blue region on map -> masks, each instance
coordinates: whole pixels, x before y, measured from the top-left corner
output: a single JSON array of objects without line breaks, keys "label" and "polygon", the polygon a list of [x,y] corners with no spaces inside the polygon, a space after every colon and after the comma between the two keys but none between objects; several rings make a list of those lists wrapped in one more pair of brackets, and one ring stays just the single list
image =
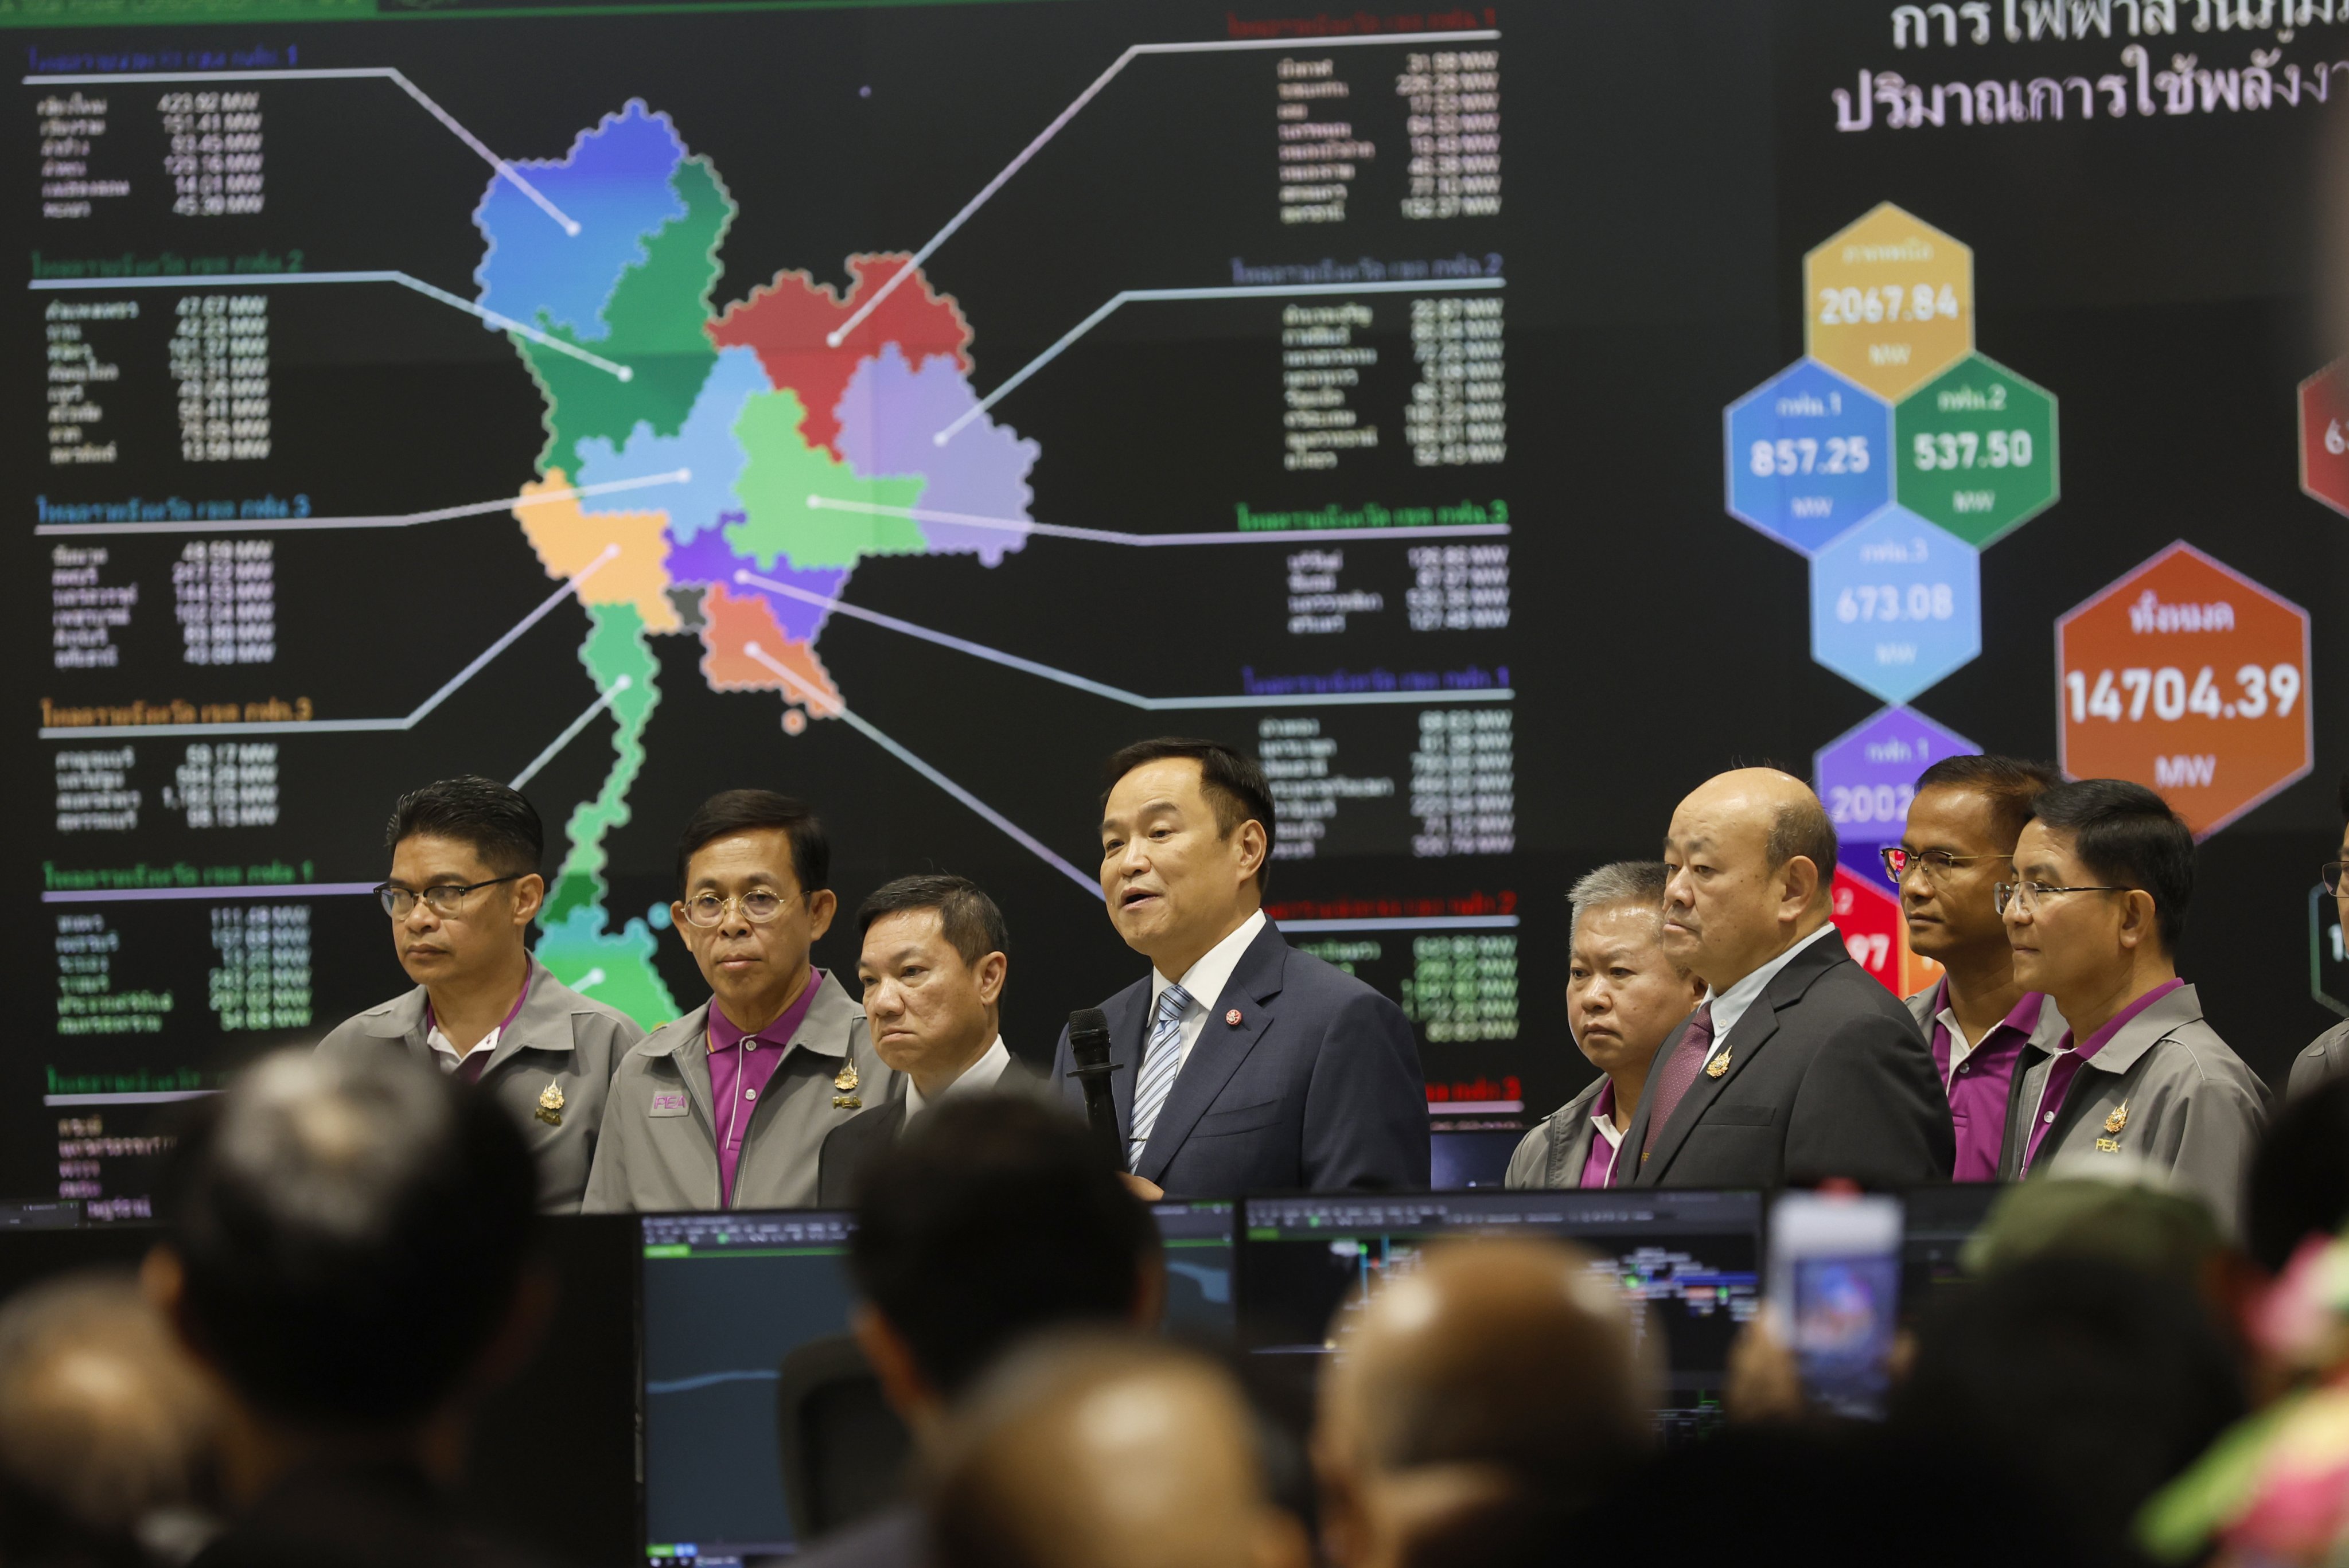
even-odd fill
[{"label": "blue region on map", "polygon": [[482,306],[532,325],[568,328],[581,342],[597,342],[610,334],[601,314],[622,271],[648,258],[644,242],[667,223],[687,216],[687,208],[669,181],[688,152],[667,115],[651,113],[638,98],[577,138],[561,160],[512,160],[516,170],[580,227],[571,235],[509,180],[494,179],[473,218],[491,245],[475,274]]},{"label": "blue region on map", "polygon": [[692,475],[687,483],[583,498],[582,511],[627,511],[657,507],[668,512],[670,536],[681,545],[742,511],[732,488],[749,459],[731,428],[746,398],[771,389],[753,349],[736,347],[721,350],[680,431],[674,437],[657,437],[649,422],[640,420],[617,453],[608,439],[594,437],[577,442],[577,483],[585,486],[686,469]]}]

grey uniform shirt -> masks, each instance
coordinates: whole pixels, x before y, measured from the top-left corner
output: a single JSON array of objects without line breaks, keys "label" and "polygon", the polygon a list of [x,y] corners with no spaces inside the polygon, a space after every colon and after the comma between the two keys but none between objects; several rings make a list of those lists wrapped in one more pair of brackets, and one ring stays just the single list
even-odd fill
[{"label": "grey uniform shirt", "polygon": [[[539,1174],[541,1209],[548,1212],[576,1212],[585,1191],[604,1119],[607,1089],[619,1062],[646,1035],[632,1017],[565,987],[533,956],[526,996],[512,1023],[504,1027],[479,1079],[480,1087],[512,1112],[531,1147]],[[404,995],[345,1020],[318,1044],[319,1052],[340,1054],[401,1047],[425,1065],[436,1066],[427,1037],[428,991],[420,985]]]},{"label": "grey uniform shirt", "polygon": [[2062,1105],[2041,1103],[2056,1053],[2035,1038],[2023,1048],[2002,1175],[2017,1170],[2037,1124],[2048,1127],[2031,1170],[2044,1172],[2062,1156],[2132,1155],[2168,1172],[2180,1188],[2201,1196],[2229,1235],[2240,1233],[2249,1162],[2266,1122],[2271,1097],[2265,1085],[2204,1020],[2195,986],[2182,984],[2132,1017],[2084,1064]]},{"label": "grey uniform shirt", "polygon": [[2294,1099],[2330,1079],[2349,1073],[2349,1020],[2325,1030],[2296,1057],[2289,1072],[2286,1099]]},{"label": "grey uniform shirt", "polygon": [[1590,1109],[1609,1080],[1603,1073],[1567,1103],[1528,1130],[1513,1153],[1505,1176],[1505,1186],[1513,1189],[1559,1189],[1578,1187],[1597,1132]]},{"label": "grey uniform shirt", "polygon": [[[716,1210],[721,1206],[720,1173],[708,1054],[709,1004],[654,1032],[623,1059],[605,1107],[602,1135],[583,1208],[587,1212]],[[818,1202],[821,1151],[828,1134],[869,1108],[903,1101],[905,1083],[873,1050],[863,1008],[827,973],[752,1112],[735,1172],[731,1207],[741,1209],[806,1207]],[[853,1067],[853,1088],[840,1088]]]}]

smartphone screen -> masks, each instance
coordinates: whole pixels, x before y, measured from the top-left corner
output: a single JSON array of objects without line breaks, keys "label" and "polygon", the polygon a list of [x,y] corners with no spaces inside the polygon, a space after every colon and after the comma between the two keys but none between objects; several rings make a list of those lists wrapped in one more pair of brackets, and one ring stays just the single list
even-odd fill
[{"label": "smartphone screen", "polygon": [[1833,1415],[1875,1419],[1884,1417],[1889,1385],[1889,1359],[1898,1321],[1902,1205],[1897,1198],[1875,1195],[1825,1195],[1797,1192],[1784,1195],[1772,1206],[1769,1304],[1774,1325],[1795,1357],[1806,1399],[1814,1408]]}]

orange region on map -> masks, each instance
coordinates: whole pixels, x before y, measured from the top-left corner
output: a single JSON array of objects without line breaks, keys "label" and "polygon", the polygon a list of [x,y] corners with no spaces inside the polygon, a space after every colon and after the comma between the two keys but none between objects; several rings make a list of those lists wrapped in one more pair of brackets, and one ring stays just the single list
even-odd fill
[{"label": "orange region on map", "polygon": [[774,388],[797,392],[807,413],[799,428],[805,440],[839,459],[837,407],[857,366],[894,341],[913,367],[933,356],[951,356],[966,375],[973,368],[968,353],[973,332],[953,297],[936,293],[920,272],[892,294],[835,348],[826,339],[856,308],[871,290],[878,290],[911,259],[908,253],[853,255],[846,263],[854,280],[843,299],[830,284],[817,285],[804,269],[779,272],[773,282],[728,307],[706,330],[717,347],[751,346]]},{"label": "orange region on map", "polygon": [[596,569],[577,590],[582,603],[626,603],[635,607],[648,633],[676,632],[684,629],[676,607],[665,594],[670,581],[666,567],[668,518],[665,511],[583,513],[576,496],[533,500],[571,487],[564,469],[550,469],[543,481],[524,484],[512,511],[550,577],[565,581],[589,565],[609,546],[617,545],[620,553]]},{"label": "orange region on map", "polygon": [[[705,624],[699,634],[706,649],[700,668],[712,691],[777,690],[817,717],[833,716],[843,707],[839,693],[809,642],[787,638],[766,599],[761,595],[730,596],[721,583],[709,586],[701,603]],[[752,645],[792,674],[789,681],[746,650]]]}]

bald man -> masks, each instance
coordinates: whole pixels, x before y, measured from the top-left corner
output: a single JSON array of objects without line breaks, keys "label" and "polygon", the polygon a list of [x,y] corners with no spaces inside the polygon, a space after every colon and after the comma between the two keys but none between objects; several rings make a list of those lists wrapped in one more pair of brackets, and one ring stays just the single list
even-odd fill
[{"label": "bald man", "polygon": [[1703,1004],[1656,1057],[1616,1164],[1615,1185],[1765,1189],[1842,1177],[1870,1186],[1893,1187],[1949,1180],[1955,1152],[1951,1112],[1921,1031],[1905,1006],[1852,962],[1830,917],[1837,837],[1824,807],[1803,781],[1772,769],[1745,769],[1717,775],[1686,798],[1673,813],[1666,841],[1661,950],[1707,985]]},{"label": "bald man", "polygon": [[1228,1375],[1202,1357],[1143,1337],[1086,1337],[1042,1344],[1015,1357],[985,1382],[947,1436],[929,1489],[931,1533],[939,1568],[1306,1568],[1311,1557],[1302,1528],[1268,1498],[1251,1415]]},{"label": "bald man", "polygon": [[1627,1309],[1605,1263],[1558,1243],[1513,1239],[1462,1242],[1431,1251],[1421,1271],[1402,1277],[1371,1301],[1323,1376],[1312,1449],[1327,1558],[1338,1568],[1392,1568],[1424,1561],[1504,1563],[1548,1559],[1574,1528],[1568,1522],[1652,1447],[1653,1362],[1637,1347]]}]

